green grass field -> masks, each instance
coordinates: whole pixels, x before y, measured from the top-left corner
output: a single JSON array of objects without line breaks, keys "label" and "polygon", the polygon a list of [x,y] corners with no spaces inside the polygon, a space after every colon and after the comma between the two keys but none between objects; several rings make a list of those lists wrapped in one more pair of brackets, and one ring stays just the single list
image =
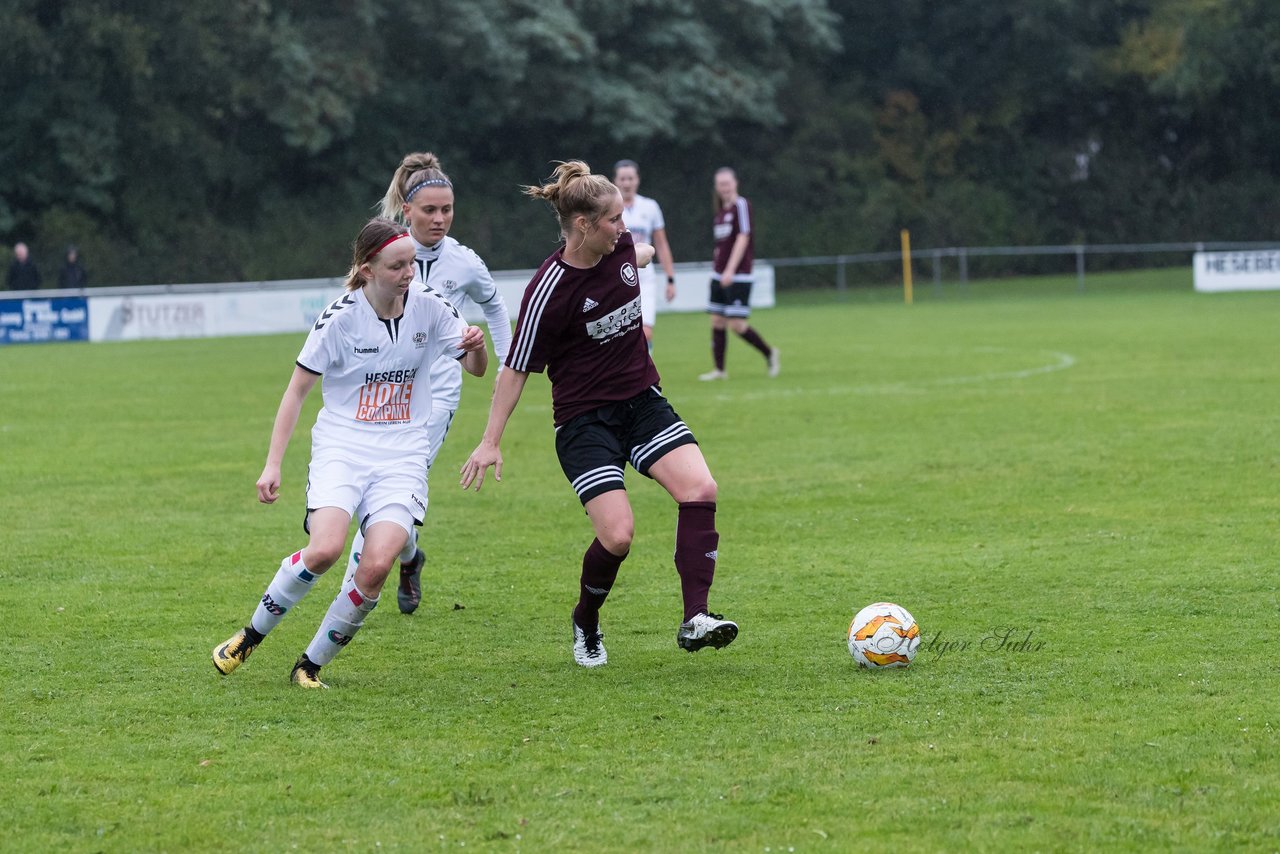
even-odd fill
[{"label": "green grass field", "polygon": [[[276,406],[303,336],[0,348],[0,608],[10,640],[0,660],[0,848],[16,851],[365,850],[632,851],[1277,850],[1277,524],[1280,519],[1280,294],[1194,295],[1185,271],[1090,277],[1088,294],[1074,294],[1074,280],[950,289],[909,308],[887,299],[796,294],[755,320],[783,352],[783,376],[768,381],[759,356],[732,340],[727,384],[696,382],[709,357],[703,316],[661,316],[656,357],[668,395],[698,435],[720,485],[720,570],[711,603],[743,626],[731,648],[689,655],[675,648],[680,588],[671,562],[675,509],[657,486],[629,474],[639,533],[603,617],[610,664],[590,673],[572,664],[567,629],[589,527],[554,458],[546,380],[534,379],[507,433],[505,482],[463,495],[453,474],[479,437],[488,404],[484,382],[472,382],[433,478],[424,607],[405,618],[388,596],[357,639],[325,672],[329,692],[295,690],[286,677],[337,588],[331,573],[232,678],[215,674],[208,652],[247,619],[282,556],[300,546],[308,433],[301,427],[287,457],[282,501],[264,508],[253,493]],[[913,611],[926,640],[907,671],[859,672],[845,649],[846,624],[857,607],[888,598]]]}]

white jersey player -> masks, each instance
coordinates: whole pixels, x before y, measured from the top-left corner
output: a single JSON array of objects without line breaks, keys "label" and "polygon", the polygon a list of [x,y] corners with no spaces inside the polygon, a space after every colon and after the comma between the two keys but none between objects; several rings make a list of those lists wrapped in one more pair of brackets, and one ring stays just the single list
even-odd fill
[{"label": "white jersey player", "polygon": [[[512,336],[508,309],[484,262],[474,251],[447,235],[430,247],[415,238],[411,227],[410,234],[415,246],[416,279],[430,289],[440,293],[461,313],[466,315],[473,306],[483,314],[498,360],[505,360],[509,350]],[[452,417],[459,405],[462,388],[462,370],[455,359],[440,359],[434,367],[431,375],[434,406]],[[431,431],[437,449],[444,439],[447,426],[443,432]]]},{"label": "white jersey player", "polygon": [[[633,160],[622,160],[615,164],[613,182],[621,193],[623,201],[623,223],[632,234],[635,243],[653,245],[666,276],[665,299],[670,303],[676,294],[673,258],[666,235],[666,226],[660,206],[654,199],[638,194],[639,180],[638,165]],[[658,275],[652,264],[639,270],[643,332],[651,348],[656,315]]]},{"label": "white jersey player", "polygon": [[260,502],[273,503],[279,496],[283,458],[307,395],[322,376],[323,405],[313,428],[304,526],[310,537],[306,547],[284,558],[247,625],[213,651],[213,664],[224,675],[233,672],[342,554],[351,520],[357,519],[366,540],[358,571],[343,583],[310,644],[292,668],[291,681],[304,687],[323,688],[318,672],[348,644],[375,606],[393,562],[426,514],[428,461],[433,452],[426,426],[434,409],[429,374],[438,358],[458,359],[469,372],[482,376],[488,363],[482,331],[466,325],[445,298],[414,281],[414,248],[405,228],[381,217],[367,223],[356,239],[346,294],[327,307],[317,319],[301,351],[275,420],[266,463],[256,486]]},{"label": "white jersey player", "polygon": [[[482,312],[500,365],[507,358],[512,336],[508,310],[485,264],[477,254],[448,235],[454,217],[454,196],[452,184],[432,152],[407,154],[394,174],[382,203],[384,216],[407,222],[415,249],[415,278],[429,289],[443,294],[460,312],[475,306]],[[431,369],[433,412],[426,429],[432,449],[428,462],[429,468],[446,437],[460,401],[462,386],[462,371],[455,359],[441,358]],[[413,613],[421,601],[421,573],[426,560],[414,534],[400,556],[401,568],[397,599],[401,613]],[[364,542],[357,532],[348,562],[348,577],[356,571]]]}]

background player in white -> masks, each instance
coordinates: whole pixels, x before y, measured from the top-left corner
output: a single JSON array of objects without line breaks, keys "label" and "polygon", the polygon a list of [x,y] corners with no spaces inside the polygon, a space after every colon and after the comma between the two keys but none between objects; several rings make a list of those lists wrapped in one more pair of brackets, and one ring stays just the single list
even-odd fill
[{"label": "background player in white", "polygon": [[[623,203],[623,221],[636,243],[653,245],[666,277],[665,300],[670,303],[676,296],[674,261],[667,237],[664,218],[660,207],[654,199],[637,194],[640,183],[638,164],[632,160],[624,159],[615,163],[613,182],[621,192]],[[651,350],[656,316],[657,292],[657,272],[651,264],[639,269],[643,332]]]},{"label": "background player in white", "polygon": [[[415,278],[432,290],[440,292],[463,314],[472,305],[478,306],[484,317],[499,365],[506,359],[512,336],[508,309],[481,257],[449,235],[455,212],[453,184],[432,152],[406,154],[396,170],[382,201],[382,216],[407,223],[415,250]],[[431,369],[432,413],[427,426],[431,447],[428,468],[434,463],[459,405],[462,387],[462,370],[457,360],[446,354]],[[401,613],[415,612],[421,600],[421,574],[426,559],[414,532],[400,557],[401,564],[397,601]],[[348,562],[347,575],[356,571],[363,545],[363,536],[357,531]]]},{"label": "background player in white", "polygon": [[284,558],[253,614],[250,623],[213,651],[213,664],[224,676],[236,670],[314,583],[342,555],[351,518],[357,518],[367,538],[357,573],[345,580],[309,646],[293,667],[290,680],[304,687],[323,688],[318,672],[351,640],[375,605],[393,561],[426,513],[428,460],[431,450],[426,430],[432,402],[426,375],[434,361],[445,353],[460,360],[468,372],[483,376],[488,362],[482,331],[466,325],[447,301],[414,282],[414,248],[404,227],[384,218],[368,222],[355,240],[346,294],[321,313],[304,344],[275,418],[266,463],[256,485],[260,502],[271,504],[280,496],[282,460],[308,393],[322,375],[323,404],[312,432],[312,454],[308,474],[305,527],[310,537],[306,547]]}]

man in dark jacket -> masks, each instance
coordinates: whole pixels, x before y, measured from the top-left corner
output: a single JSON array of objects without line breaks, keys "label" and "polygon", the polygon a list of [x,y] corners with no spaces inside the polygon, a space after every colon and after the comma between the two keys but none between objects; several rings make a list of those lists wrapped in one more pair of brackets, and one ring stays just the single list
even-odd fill
[{"label": "man in dark jacket", "polygon": [[59,288],[65,289],[84,288],[87,284],[87,272],[79,260],[77,247],[73,245],[68,247],[65,262],[59,273]]},{"label": "man in dark jacket", "polygon": [[19,242],[13,248],[14,257],[9,269],[7,279],[7,287],[11,290],[33,290],[41,287],[41,276],[33,261],[29,257],[29,251],[26,244]]}]

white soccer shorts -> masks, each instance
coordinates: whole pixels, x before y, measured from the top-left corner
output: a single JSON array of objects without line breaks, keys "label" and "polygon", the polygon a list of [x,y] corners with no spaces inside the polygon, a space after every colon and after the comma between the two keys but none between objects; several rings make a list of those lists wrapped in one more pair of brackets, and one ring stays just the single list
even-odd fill
[{"label": "white soccer shorts", "polygon": [[657,291],[657,277],[653,275],[647,275],[642,272],[639,285],[641,299],[642,325],[650,327],[655,326],[656,314],[656,308],[658,296]]},{"label": "white soccer shorts", "polygon": [[435,461],[449,431],[456,409],[447,409],[434,405],[426,426],[430,447],[430,455],[427,462],[428,473]]},{"label": "white soccer shorts", "polygon": [[308,512],[327,506],[342,509],[366,527],[376,522],[392,521],[404,528],[407,534],[412,534],[415,526],[421,525],[426,513],[428,497],[426,468],[419,463],[403,459],[372,464],[332,455],[311,460],[308,474],[307,497]]}]

